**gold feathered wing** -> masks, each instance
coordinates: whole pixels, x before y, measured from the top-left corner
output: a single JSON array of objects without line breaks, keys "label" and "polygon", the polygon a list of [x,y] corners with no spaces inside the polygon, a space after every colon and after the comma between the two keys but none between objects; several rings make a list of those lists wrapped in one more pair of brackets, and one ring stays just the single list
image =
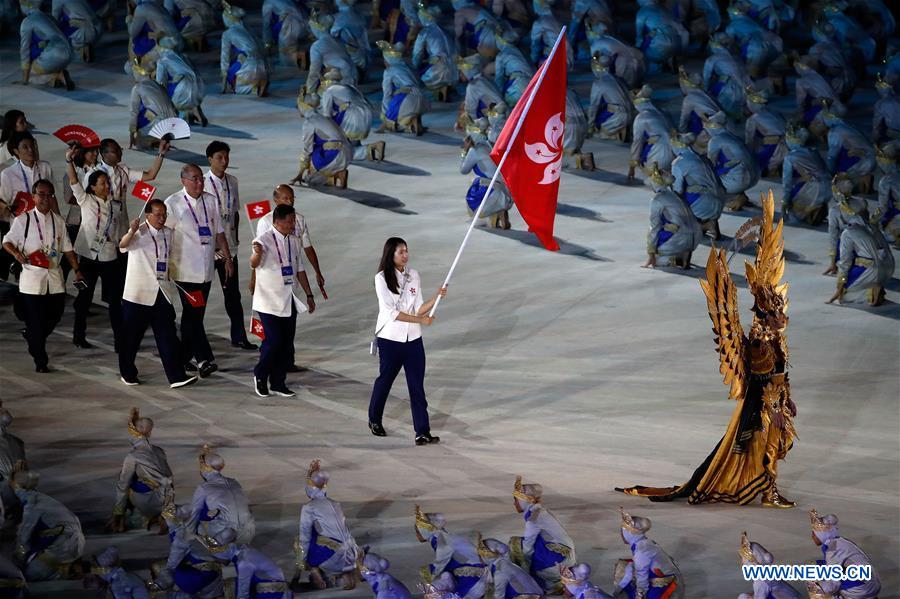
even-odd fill
[{"label": "gold feathered wing", "polygon": [[720,360],[720,371],[724,376],[724,383],[730,386],[729,398],[737,400],[743,398],[746,381],[746,366],[745,353],[747,346],[747,341],[742,328],[738,312],[737,289],[730,275],[725,249],[717,249],[713,247],[710,252],[706,268],[706,280],[700,280],[700,284],[706,296],[709,315],[713,324],[713,330]]},{"label": "gold feathered wing", "polygon": [[780,283],[785,269],[784,248],[783,219],[779,220],[776,226],[774,222],[775,202],[771,188],[767,194],[761,194],[761,200],[763,221],[760,228],[755,265],[746,261],[746,275],[749,287],[755,298],[759,301],[758,293],[765,288],[773,289],[777,293],[785,300],[785,310],[788,283]]}]

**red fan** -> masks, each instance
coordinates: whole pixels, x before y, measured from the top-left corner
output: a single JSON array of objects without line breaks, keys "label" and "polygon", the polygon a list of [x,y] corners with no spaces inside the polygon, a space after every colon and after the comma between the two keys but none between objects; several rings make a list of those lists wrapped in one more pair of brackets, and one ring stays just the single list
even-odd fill
[{"label": "red fan", "polygon": [[33,252],[27,256],[29,265],[36,266],[42,268],[49,268],[49,260],[46,254],[42,250],[38,250]]},{"label": "red fan", "polygon": [[68,145],[77,145],[83,148],[99,147],[100,143],[100,139],[96,132],[89,128],[83,125],[72,124],[63,127],[56,131],[53,135]]},{"label": "red fan", "polygon": [[20,190],[16,195],[12,205],[12,210],[15,216],[18,216],[34,208],[36,204],[33,196],[29,193]]}]

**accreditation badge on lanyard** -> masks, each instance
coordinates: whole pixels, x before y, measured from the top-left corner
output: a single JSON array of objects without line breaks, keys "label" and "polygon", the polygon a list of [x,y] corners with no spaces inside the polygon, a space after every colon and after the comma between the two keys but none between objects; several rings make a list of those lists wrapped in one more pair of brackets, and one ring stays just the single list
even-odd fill
[{"label": "accreditation badge on lanyard", "polygon": [[292,258],[292,245],[288,236],[285,237],[285,244],[287,248],[287,264],[285,264],[277,238],[273,230],[272,235],[275,246],[277,252],[284,284],[286,286],[293,286],[294,278],[294,272]]},{"label": "accreditation badge on lanyard", "polygon": [[198,235],[201,245],[210,245],[212,238],[212,234],[207,209],[201,192],[199,200],[200,204],[202,205],[205,219],[205,225],[201,225],[196,213],[190,201],[186,195],[183,196],[186,203],[191,213],[197,227]]},{"label": "accreditation badge on lanyard", "polygon": [[162,257],[160,256],[158,243],[156,239],[149,230],[148,226],[148,234],[150,234],[154,244],[156,259],[156,279],[162,281],[168,280],[167,272],[167,268],[169,252],[168,243],[163,229],[158,229],[158,236],[162,237],[164,248],[164,253]]},{"label": "accreditation badge on lanyard", "polygon": [[227,224],[231,222],[232,216],[232,200],[230,192],[230,186],[228,182],[227,175],[224,175],[222,179],[224,182],[224,189],[226,197],[226,201],[224,207],[222,204],[219,188],[215,181],[215,176],[210,172],[210,183],[216,195],[218,208],[223,222]]},{"label": "accreditation badge on lanyard", "polygon": [[56,223],[51,212],[50,217],[52,228],[52,237],[48,240],[46,242],[44,236],[40,222],[40,213],[35,210],[35,219],[41,246],[41,250],[47,257],[52,266],[58,258],[58,253],[56,249],[56,244],[57,240],[56,233]]},{"label": "accreditation badge on lanyard", "polygon": [[102,214],[100,200],[94,200],[97,202],[96,207],[97,218],[96,223],[95,236],[90,248],[95,260],[100,258],[99,257],[109,240],[109,236],[114,218],[114,205],[115,200],[110,199],[106,200],[108,208],[108,216],[106,224],[102,232],[101,227]]}]

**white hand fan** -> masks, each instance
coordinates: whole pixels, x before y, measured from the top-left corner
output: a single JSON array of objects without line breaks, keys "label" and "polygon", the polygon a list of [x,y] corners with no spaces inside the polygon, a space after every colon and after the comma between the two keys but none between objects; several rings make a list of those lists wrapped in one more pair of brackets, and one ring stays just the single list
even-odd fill
[{"label": "white hand fan", "polygon": [[170,141],[174,139],[185,139],[190,137],[190,128],[187,122],[180,118],[174,117],[170,117],[155,122],[149,131],[149,135],[158,139],[165,139]]}]

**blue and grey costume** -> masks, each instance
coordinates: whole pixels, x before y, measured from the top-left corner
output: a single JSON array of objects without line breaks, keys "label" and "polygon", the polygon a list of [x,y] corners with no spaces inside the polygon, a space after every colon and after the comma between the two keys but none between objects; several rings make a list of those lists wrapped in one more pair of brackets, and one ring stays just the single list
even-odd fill
[{"label": "blue and grey costume", "polygon": [[564,155],[563,166],[593,171],[595,167],[592,152],[582,152],[582,146],[588,134],[588,118],[582,106],[577,94],[572,88],[567,88],[566,93],[565,123],[562,144]]},{"label": "blue and grey costume", "polygon": [[149,136],[149,131],[156,120],[178,116],[178,112],[167,94],[167,90],[150,77],[155,73],[148,71],[138,63],[127,65],[135,81],[130,94],[130,114],[129,131],[133,144],[142,148],[150,147],[154,139]]},{"label": "blue and grey costume", "polygon": [[502,93],[504,99],[508,106],[514,106],[520,99],[534,74],[535,69],[519,48],[515,44],[511,36],[498,36],[498,43],[499,52],[496,57],[494,64],[494,79],[496,86]]},{"label": "blue and grey costume", "polygon": [[631,548],[632,560],[619,560],[615,570],[615,586],[622,590],[628,599],[683,599],[685,595],[685,586],[679,569],[671,557],[653,541],[645,536],[651,525],[651,521],[647,518],[629,515],[620,508],[623,519],[621,529],[622,539]]},{"label": "blue and grey costume", "polygon": [[489,60],[497,54],[497,44],[496,39],[499,31],[504,29],[503,23],[489,11],[483,8],[472,0],[452,0],[452,5],[454,9],[454,24],[455,44],[460,54],[465,55],[475,52]]},{"label": "blue and grey costume", "polygon": [[637,112],[633,122],[629,176],[633,175],[634,169],[639,167],[645,171],[655,164],[662,170],[668,170],[674,158],[674,153],[669,142],[669,132],[674,128],[668,116],[655,106],[650,99],[653,90],[646,84],[636,95],[633,101]]},{"label": "blue and grey costume", "polygon": [[713,166],[707,158],[699,154],[691,147],[692,135],[687,134],[671,140],[676,156],[671,166],[671,174],[674,179],[672,190],[681,197],[690,208],[695,217],[702,223],[710,223],[711,230],[718,231],[715,223],[721,215],[725,202],[725,192],[717,176]]},{"label": "blue and grey costume", "polygon": [[824,592],[832,594],[843,599],[875,599],[881,591],[881,583],[876,568],[867,554],[854,542],[841,536],[838,527],[838,519],[836,515],[832,514],[820,516],[814,508],[810,513],[812,531],[820,545],[823,556],[823,560],[816,560],[819,565],[838,565],[844,568],[851,565],[867,565],[872,567],[872,578],[867,581],[820,581],[819,585]]},{"label": "blue and grey costume", "polygon": [[884,285],[893,275],[895,264],[892,252],[877,223],[873,225],[869,221],[869,215],[864,206],[853,212],[853,204],[841,203],[838,209],[847,212],[846,223],[840,235],[837,262],[837,272],[838,284],[843,286],[845,293],[867,291],[869,304],[877,305],[884,301]]},{"label": "blue and grey costume", "polygon": [[374,116],[374,109],[367,99],[355,85],[341,82],[339,70],[333,69],[325,72],[320,89],[323,89],[318,109],[320,114],[332,119],[341,129],[353,147],[353,160],[374,159],[373,149],[380,148],[383,155],[384,142],[376,142],[376,144],[365,144],[361,143],[369,136]]},{"label": "blue and grey costume", "polygon": [[285,65],[296,65],[302,54],[301,45],[309,37],[310,33],[306,15],[300,5],[292,0],[264,0],[262,7],[262,40],[265,47],[269,52],[276,50],[280,58],[280,62]]},{"label": "blue and grey costume", "polygon": [[141,66],[151,72],[154,70],[159,53],[158,42],[165,37],[172,37],[175,41],[175,50],[181,50],[183,46],[183,39],[181,33],[171,15],[162,5],[154,0],[139,0],[128,23],[129,43],[129,57],[131,61],[138,60]]},{"label": "blue and grey costume", "polygon": [[421,132],[421,116],[430,109],[430,104],[419,78],[405,61],[402,54],[403,50],[402,45],[392,46],[386,42],[381,41],[376,44],[382,51],[386,67],[383,73],[381,116],[386,129],[393,131],[405,130]]},{"label": "blue and grey costume", "polygon": [[201,538],[188,531],[185,526],[190,517],[190,506],[184,505],[179,506],[169,505],[163,514],[168,525],[168,534],[171,543],[164,572],[157,572],[156,582],[160,588],[168,589],[175,586],[195,599],[216,599],[223,594],[224,582],[222,575],[222,565],[200,540]]},{"label": "blue and grey costume", "polygon": [[[737,599],[801,599],[801,594],[784,580],[754,580],[753,585],[753,593],[741,593]],[[761,544],[754,542],[750,542],[744,532],[741,539],[741,547],[739,552],[743,565],[751,566],[758,565],[771,565],[774,561],[774,557]]]},{"label": "blue and grey costume", "polygon": [[102,23],[87,0],[53,0],[51,12],[60,29],[67,37],[73,49],[81,51],[84,56],[88,56],[89,48],[98,41],[102,34]]},{"label": "blue and grey costume", "polygon": [[784,46],[783,41],[779,35],[761,25],[734,5],[729,9],[730,21],[724,32],[732,39],[738,57],[743,61],[746,66],[748,74],[755,80],[766,78],[772,63],[783,56]]},{"label": "blue and grey costume", "polygon": [[857,83],[858,78],[856,72],[839,46],[831,39],[823,36],[820,38],[817,34],[818,26],[814,26],[813,35],[818,41],[808,50],[807,57],[816,72],[825,77],[842,102],[847,102],[852,95]]},{"label": "blue and grey costume", "polygon": [[334,20],[331,29],[331,35],[341,41],[357,68],[364,71],[369,65],[369,54],[371,47],[368,35],[368,25],[355,7],[355,0],[335,0],[338,11],[334,16]]},{"label": "blue and grey costume", "polygon": [[442,513],[424,513],[416,506],[415,524],[417,537],[422,542],[429,542],[436,555],[433,562],[422,568],[423,579],[428,583],[445,571],[453,576],[459,596],[468,599],[480,599],[482,595],[477,584],[485,572],[486,567],[480,557],[474,544],[464,537],[450,533],[445,529],[446,519]]},{"label": "blue and grey costume", "polygon": [[541,599],[544,595],[544,590],[538,582],[527,572],[510,559],[510,550],[509,546],[496,539],[481,539],[480,534],[477,546],[479,554],[487,566],[481,580],[476,584],[481,588],[486,599]]},{"label": "blue and grey costume", "polygon": [[798,75],[795,85],[795,98],[800,123],[812,133],[816,138],[823,138],[827,132],[822,116],[822,111],[825,106],[829,107],[830,111],[840,114],[844,112],[845,108],[831,84],[819,73],[812,68],[813,60],[809,57],[805,57],[795,63],[795,68]]},{"label": "blue and grey costume", "polygon": [[297,563],[310,568],[317,568],[325,577],[330,578],[342,575],[352,576],[357,564],[359,549],[347,526],[345,517],[340,504],[327,496],[326,487],[330,477],[328,473],[320,469],[318,460],[314,460],[308,469],[305,490],[310,501],[301,508],[297,548]]},{"label": "blue and grey costume", "polygon": [[[553,0],[533,0],[533,11],[535,15],[530,34],[530,59],[536,65],[541,65],[548,57],[563,26],[556,18],[551,7]],[[571,70],[574,64],[574,54],[568,38],[564,42],[566,46],[567,69]]]},{"label": "blue and grey costume", "polygon": [[547,594],[556,594],[562,591],[561,569],[574,565],[576,561],[574,541],[558,520],[542,502],[543,488],[538,484],[522,484],[521,477],[517,477],[513,493],[515,509],[524,515],[525,529],[522,537],[511,537],[509,543],[511,560],[536,579]]},{"label": "blue and grey costume", "polygon": [[482,73],[482,62],[479,55],[472,55],[458,62],[458,68],[467,81],[465,96],[462,107],[462,111],[458,123],[464,126],[480,118],[487,116],[487,110],[493,108],[496,112],[507,113],[507,107],[503,94],[494,82]]},{"label": "blue and grey costume", "polygon": [[361,576],[371,587],[376,599],[412,599],[412,595],[406,586],[398,579],[388,573],[390,565],[388,560],[372,552],[367,552],[358,570]]},{"label": "blue and grey costume", "polygon": [[[322,183],[323,179],[330,179],[337,185],[336,176],[340,177],[353,159],[354,149],[341,128],[332,118],[319,114],[313,106],[305,103],[298,99],[298,103],[303,119],[300,144],[299,167],[301,174],[308,170],[308,182]],[[345,178],[342,186],[346,186]]]},{"label": "blue and grey costume", "polygon": [[576,58],[580,47],[584,42],[588,42],[587,32],[599,28],[607,29],[613,27],[614,21],[611,9],[605,0],[573,0],[571,14],[571,21],[567,33],[570,45],[569,49],[573,51],[573,59]]},{"label": "blue and grey costume", "polygon": [[647,181],[655,193],[650,202],[650,226],[647,237],[647,252],[649,256],[667,256],[672,258],[669,265],[676,265],[675,260],[681,260],[681,266],[685,269],[689,268],[691,254],[699,244],[703,236],[702,227],[686,202],[670,189],[673,179],[669,174],[653,167],[648,175]]},{"label": "blue and grey costume", "polygon": [[211,537],[227,529],[234,529],[237,534],[237,540],[241,543],[250,543],[255,533],[255,520],[250,510],[247,497],[238,481],[222,475],[221,471],[225,465],[225,460],[205,447],[198,458],[201,476],[205,479],[196,489],[192,497],[190,518],[185,525],[188,533]]},{"label": "blue and grey costume", "polygon": [[306,93],[311,94],[318,93],[321,76],[324,70],[332,69],[340,70],[342,82],[353,84],[357,83],[357,69],[353,60],[342,43],[330,33],[333,21],[329,15],[316,15],[309,20],[311,30],[316,39],[310,47],[309,52],[309,71],[306,83]]},{"label": "blue and grey costume", "polygon": [[446,34],[435,20],[435,15],[429,10],[423,8],[419,10],[419,19],[422,24],[422,28],[416,37],[412,54],[412,65],[418,72],[424,86],[428,89],[434,91],[443,89],[452,86],[458,81],[459,75],[456,67],[452,45]]},{"label": "blue and grey costume", "polygon": [[827,213],[828,203],[831,198],[831,176],[819,152],[805,145],[809,136],[805,129],[789,129],[785,138],[789,150],[782,164],[783,213],[815,225],[821,222]]},{"label": "blue and grey costume", "polygon": [[592,84],[590,98],[590,105],[588,113],[589,130],[603,139],[616,139],[622,142],[626,141],[631,131],[636,112],[630,93],[622,79],[610,72],[611,57],[605,55],[592,59],[592,68],[595,78]]},{"label": "blue and grey costume", "polygon": [[688,74],[684,66],[679,66],[679,82],[683,97],[678,127],[679,131],[689,133],[695,136],[694,146],[701,152],[705,153],[710,136],[704,125],[705,121],[713,115],[722,111],[721,107],[711,95],[701,87],[700,77],[697,73]]},{"label": "blue and grey costume", "polygon": [[745,67],[732,54],[728,48],[731,39],[726,34],[717,34],[710,43],[711,54],[705,61],[703,71],[703,86],[732,119],[739,119],[743,117],[746,100],[745,95],[745,88],[752,83]]},{"label": "blue and grey costume", "polygon": [[107,591],[115,599],[150,599],[150,594],[143,579],[135,574],[127,572],[121,565],[118,550],[114,547],[109,547],[96,557],[97,567],[91,569],[94,573],[108,584]]},{"label": "blue and grey costume", "polygon": [[10,482],[17,463],[26,464],[25,444],[20,438],[7,430],[13,419],[12,414],[6,409],[2,407],[2,401],[0,401],[0,498],[4,511],[4,515],[18,505],[18,500]]},{"label": "blue and grey costume", "polygon": [[724,113],[718,113],[706,121],[706,126],[711,135],[707,150],[707,157],[712,164],[729,198],[726,207],[730,210],[736,210],[749,201],[745,192],[759,182],[760,172],[756,158],[744,140],[727,130],[725,126],[726,119]]},{"label": "blue and grey costume", "polygon": [[879,181],[878,186],[879,217],[881,226],[886,234],[895,245],[900,247],[900,169],[897,164],[897,157],[898,149],[896,145],[889,145],[877,153],[877,161],[884,174]]},{"label": "blue and grey costume", "polygon": [[264,95],[269,81],[269,67],[267,57],[262,45],[243,23],[245,11],[239,7],[229,6],[223,13],[223,19],[227,28],[222,34],[220,52],[220,70],[223,81],[223,87],[231,87],[236,94],[251,94]]},{"label": "blue and grey costume", "polygon": [[30,68],[30,81],[37,83],[54,83],[60,80],[73,57],[73,51],[66,36],[51,17],[40,11],[39,6],[28,2],[22,2],[21,6],[26,15],[19,26],[20,38],[20,65],[23,69]]},{"label": "blue and grey costume", "polygon": [[[490,156],[492,148],[486,137],[486,119],[479,119],[466,127],[466,136],[472,145],[462,153],[462,159],[460,165],[460,174],[467,174],[472,172],[475,176],[466,193],[466,201],[470,214],[474,214],[483,199],[491,179],[496,171],[496,165]],[[491,226],[498,226],[502,220],[501,216],[512,207],[513,201],[501,174],[494,185],[485,205],[482,209],[481,216],[490,218]]]},{"label": "blue and grey costume", "polygon": [[887,82],[880,78],[876,82],[876,88],[880,96],[873,109],[872,141],[877,146],[890,142],[900,144],[900,97]]},{"label": "blue and grey costume", "polygon": [[128,426],[128,432],[131,437],[132,448],[125,457],[116,485],[116,496],[113,511],[113,516],[124,516],[128,510],[135,510],[147,521],[159,520],[162,512],[168,503],[172,501],[175,492],[172,472],[168,463],[166,453],[162,448],[151,443],[150,438],[154,422],[148,418],[141,418],[137,409],[133,407]]},{"label": "blue and grey costume", "polygon": [[780,114],[767,106],[768,94],[764,92],[747,89],[747,106],[751,113],[745,122],[745,142],[755,156],[762,175],[777,176],[780,171],[788,149],[784,139],[787,123],[785,118]]},{"label": "blue and grey costume", "polygon": [[13,475],[12,484],[18,499],[23,507],[22,519],[17,532],[15,557],[25,563],[24,575],[28,581],[50,580],[67,577],[72,564],[81,558],[85,542],[79,519],[62,503],[51,497],[35,490],[38,480],[38,474],[27,470],[19,470]]},{"label": "blue and grey costume", "polygon": [[215,11],[206,0],[165,0],[164,6],[171,15],[184,40],[191,43],[197,48],[203,47],[206,34],[217,25],[218,17]]},{"label": "blue and grey costume", "polygon": [[612,599],[612,596],[605,592],[590,581],[591,568],[588,564],[582,563],[569,568],[564,569],[562,573],[562,582],[572,599]]},{"label": "blue and grey costume", "polygon": [[668,11],[658,4],[657,0],[638,0],[639,7],[635,22],[636,39],[635,46],[642,51],[650,63],[658,66],[664,64],[673,65],[675,58],[687,50],[689,42],[689,34],[682,24],[673,17]]},{"label": "blue and grey costume", "polygon": [[840,116],[830,111],[825,111],[822,116],[825,124],[828,128],[827,141],[827,152],[826,163],[832,175],[840,175],[852,180],[867,192],[872,188],[871,181],[875,168],[875,151],[868,139],[859,130],[843,121]]},{"label": "blue and grey costume", "polygon": [[639,88],[643,81],[646,73],[646,60],[642,51],[619,40],[611,35],[594,30],[589,30],[588,35],[592,57],[607,56],[611,59],[609,67],[609,72],[623,80],[629,89]]},{"label": "blue and grey costume", "polygon": [[160,51],[155,73],[155,81],[165,89],[180,117],[186,120],[191,120],[195,117],[203,123],[204,119],[201,106],[204,95],[204,82],[198,70],[192,61],[187,56],[171,47],[172,43],[171,38],[166,38],[159,43]]},{"label": "blue and grey costume", "polygon": [[282,571],[270,557],[244,543],[238,542],[234,529],[225,529],[210,539],[210,550],[219,560],[234,565],[237,577],[234,595],[235,599],[292,599],[293,595],[289,588]]}]

